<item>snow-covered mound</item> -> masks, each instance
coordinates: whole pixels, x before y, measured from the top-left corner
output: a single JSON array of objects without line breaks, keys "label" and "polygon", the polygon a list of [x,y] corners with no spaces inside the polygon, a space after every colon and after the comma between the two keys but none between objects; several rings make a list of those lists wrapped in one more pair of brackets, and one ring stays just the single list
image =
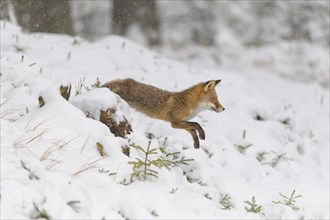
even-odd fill
[{"label": "snow-covered mound", "polygon": [[106,88],[100,88],[98,89],[94,89],[82,94],[77,95],[71,98],[69,102],[81,110],[87,115],[94,119],[99,120],[101,111],[105,111],[109,108],[115,108],[117,113],[114,119],[118,123],[126,118],[130,123],[131,117],[129,109],[128,104],[117,95],[112,92]]},{"label": "snow-covered mound", "polygon": [[[1,219],[51,218],[56,219],[145,219],[157,218],[168,219],[210,219],[259,219],[329,219],[329,90],[321,87],[317,84],[300,84],[268,74],[252,71],[247,68],[241,73],[222,71],[220,67],[216,69],[195,68],[166,58],[123,38],[111,36],[94,43],[62,35],[37,33],[33,34],[23,33],[16,25],[1,23]],[[92,89],[100,84],[114,79],[130,77],[169,90],[181,90],[199,82],[215,79],[223,79],[217,90],[220,101],[226,109],[223,113],[203,112],[192,120],[201,124],[207,134],[199,150],[193,148],[193,142],[188,131],[173,129],[168,123],[150,118],[131,109],[129,114],[126,110],[125,103],[107,89]],[[98,110],[121,102],[123,115],[131,115],[133,132],[125,139],[113,135],[105,125],[86,116],[86,110],[97,118]],[[67,101],[59,95],[58,86],[72,84],[71,98]],[[46,104],[40,108],[38,101],[40,95],[45,97]],[[284,196],[292,196],[289,202]]]}]

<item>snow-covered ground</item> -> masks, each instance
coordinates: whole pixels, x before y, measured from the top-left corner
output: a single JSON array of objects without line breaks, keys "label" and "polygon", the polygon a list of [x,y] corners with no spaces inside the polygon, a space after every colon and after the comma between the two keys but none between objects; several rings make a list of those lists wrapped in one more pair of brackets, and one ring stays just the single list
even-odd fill
[{"label": "snow-covered ground", "polygon": [[[206,219],[329,219],[329,88],[321,87],[317,82],[309,83],[295,82],[264,71],[256,71],[248,66],[239,71],[217,68],[202,68],[169,59],[123,38],[110,36],[93,43],[88,43],[82,39],[53,34],[27,34],[11,24],[1,22],[1,208],[1,219],[51,218],[56,219]],[[129,113],[124,102],[120,102],[123,114],[130,115],[134,132],[125,139],[113,136],[105,125],[86,116],[80,109],[87,108],[93,111],[94,102],[96,110],[115,103],[116,96],[105,89],[86,90],[94,88],[98,83],[128,77],[165,89],[178,91],[200,82],[212,79],[222,79],[217,91],[220,101],[227,110],[221,113],[203,112],[192,120],[201,124],[206,133],[206,140],[201,142],[201,149],[194,149],[191,135],[183,130],[173,129],[168,123],[150,118],[131,109]],[[182,158],[191,159],[186,164],[178,163],[161,168],[151,165],[151,169],[157,172],[158,178],[149,176],[145,179],[132,178],[133,162],[145,159],[143,152],[131,146],[130,157],[122,153],[122,147],[136,145],[146,150],[150,141],[157,154],[148,155],[151,161],[163,157],[170,161]],[[59,86],[72,84],[71,98],[67,101],[59,95]],[[287,205],[283,196],[290,196],[293,191],[300,196]],[[46,104],[40,108],[38,98],[41,94]],[[254,196],[257,205],[252,208],[247,201],[251,201]],[[161,150],[171,153],[178,152],[175,158]],[[100,153],[99,145],[103,146],[104,157]]]}]

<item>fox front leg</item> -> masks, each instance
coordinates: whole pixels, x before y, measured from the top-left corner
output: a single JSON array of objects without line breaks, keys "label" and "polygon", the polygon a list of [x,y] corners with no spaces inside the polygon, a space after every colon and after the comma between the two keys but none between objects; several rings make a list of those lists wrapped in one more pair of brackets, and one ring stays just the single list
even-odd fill
[{"label": "fox front leg", "polygon": [[200,145],[196,130],[192,129],[187,131],[192,135],[194,142],[194,148],[197,149],[201,146]]},{"label": "fox front leg", "polygon": [[205,140],[205,132],[201,126],[196,122],[187,122],[189,123],[193,126],[196,131],[198,132],[199,136],[200,139]]}]

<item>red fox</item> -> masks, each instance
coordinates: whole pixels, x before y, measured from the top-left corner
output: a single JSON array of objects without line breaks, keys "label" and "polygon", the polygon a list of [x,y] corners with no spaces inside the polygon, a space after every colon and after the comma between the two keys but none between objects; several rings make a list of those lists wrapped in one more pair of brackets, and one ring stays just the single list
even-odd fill
[{"label": "red fox", "polygon": [[201,126],[197,123],[188,121],[202,111],[208,109],[217,112],[221,112],[226,109],[219,103],[215,88],[215,86],[222,80],[212,80],[198,84],[179,92],[171,92],[160,89],[156,87],[138,82],[130,78],[111,81],[103,85],[118,95],[127,102],[130,106],[143,113],[153,118],[159,119],[170,122],[173,128],[178,128],[187,130],[192,135],[194,142],[194,147],[198,149],[200,145],[197,133],[198,131],[199,138],[203,140],[205,139],[205,133]]}]

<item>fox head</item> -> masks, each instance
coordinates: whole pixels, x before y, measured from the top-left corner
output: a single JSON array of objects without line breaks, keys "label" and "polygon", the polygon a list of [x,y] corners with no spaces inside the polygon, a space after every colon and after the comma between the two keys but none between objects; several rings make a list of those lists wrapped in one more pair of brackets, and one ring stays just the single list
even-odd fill
[{"label": "fox head", "polygon": [[221,105],[219,101],[215,90],[215,86],[220,83],[221,80],[211,80],[204,83],[202,83],[203,88],[202,95],[203,102],[204,106],[204,108],[217,112],[221,112],[225,110],[225,108]]}]

